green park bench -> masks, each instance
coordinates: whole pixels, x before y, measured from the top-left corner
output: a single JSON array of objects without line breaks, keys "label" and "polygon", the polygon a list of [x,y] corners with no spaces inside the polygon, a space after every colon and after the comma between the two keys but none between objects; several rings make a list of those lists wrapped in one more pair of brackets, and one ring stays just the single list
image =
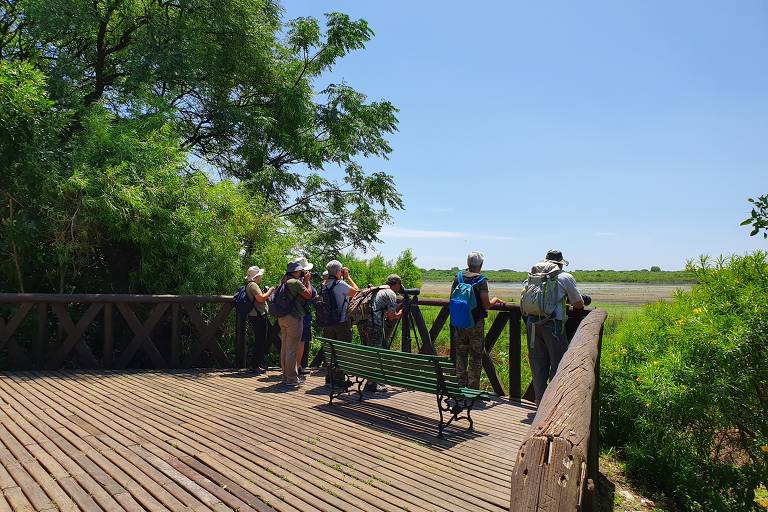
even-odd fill
[{"label": "green park bench", "polygon": [[[469,423],[468,431],[473,429],[473,422],[470,413],[476,401],[486,399],[489,395],[483,391],[459,386],[454,364],[449,357],[429,355],[405,353],[324,338],[319,338],[323,343],[326,365],[331,379],[329,405],[333,404],[333,399],[349,392],[351,387],[356,385],[360,401],[363,397],[363,385],[365,381],[376,382],[416,391],[420,391],[436,395],[440,419],[438,427],[438,437],[442,437],[443,430],[455,420],[467,419]],[[450,413],[450,419],[445,423],[443,413]],[[339,377],[343,372],[345,381],[338,383]],[[467,416],[460,416],[465,410]]]}]

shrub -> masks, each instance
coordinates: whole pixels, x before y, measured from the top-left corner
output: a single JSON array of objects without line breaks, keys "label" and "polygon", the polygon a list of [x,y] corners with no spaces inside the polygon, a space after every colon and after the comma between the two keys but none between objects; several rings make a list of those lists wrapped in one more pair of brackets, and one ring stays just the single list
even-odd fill
[{"label": "shrub", "polygon": [[764,252],[718,261],[715,267],[700,266],[694,269],[700,282],[688,293],[679,292],[671,303],[661,302],[646,306],[642,313],[622,324],[613,336],[606,337],[603,354],[601,412],[603,442],[621,449],[630,472],[653,483],[689,510],[753,510],[755,489],[768,481],[768,351],[768,263]]}]

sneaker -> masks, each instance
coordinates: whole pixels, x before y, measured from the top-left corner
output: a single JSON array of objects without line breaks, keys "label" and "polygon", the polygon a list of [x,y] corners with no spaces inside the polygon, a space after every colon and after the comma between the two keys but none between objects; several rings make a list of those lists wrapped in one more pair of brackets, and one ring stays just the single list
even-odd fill
[{"label": "sneaker", "polygon": [[387,392],[388,390],[388,389],[385,384],[377,383],[375,387],[375,391],[378,392]]},{"label": "sneaker", "polygon": [[300,368],[298,372],[299,375],[308,375],[311,373],[310,370],[309,370],[305,368]]}]

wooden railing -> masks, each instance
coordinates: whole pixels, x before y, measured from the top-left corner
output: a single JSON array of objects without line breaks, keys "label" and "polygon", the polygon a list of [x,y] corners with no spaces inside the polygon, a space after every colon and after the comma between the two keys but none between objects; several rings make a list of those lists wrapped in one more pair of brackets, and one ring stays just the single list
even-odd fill
[{"label": "wooden railing", "polygon": [[[522,357],[522,314],[518,304],[507,304],[503,306],[492,306],[491,311],[498,311],[486,333],[483,367],[496,396],[503,396],[507,394],[496,372],[496,368],[490,354],[505,328],[509,329],[508,363],[509,367],[509,397],[515,400],[525,399],[530,401],[534,399],[532,384],[529,384],[524,393],[521,393]],[[449,299],[425,298],[420,297],[417,302],[421,306],[436,306],[441,308],[438,314],[429,330],[431,340],[435,340],[449,318]],[[575,310],[571,309],[568,313],[566,328],[568,339],[572,338],[582,320],[591,310]],[[450,355],[454,358],[455,352],[455,345],[452,331]]]},{"label": "wooden railing", "polygon": [[[522,396],[521,389],[521,314],[519,306],[511,304],[502,306],[493,306],[491,310],[498,311],[486,334],[485,341],[485,349],[483,357],[483,367],[495,394],[504,397],[507,393],[497,374],[495,365],[490,355],[494,347],[505,328],[509,328],[509,374],[510,378],[509,387],[509,397],[519,400]],[[435,340],[449,319],[449,299],[423,298],[419,297],[418,302],[419,306],[436,306],[441,308],[432,325],[429,329],[430,339]],[[453,333],[451,328],[450,343],[450,354],[453,359],[455,355],[455,345]]]},{"label": "wooden railing", "polygon": [[554,378],[547,388],[525,441],[519,449],[512,477],[510,507],[511,512],[596,510],[599,448],[599,376],[602,330],[607,314],[600,310],[593,310],[584,318],[574,336]]},{"label": "wooden railing", "polygon": [[[141,368],[244,367],[246,362],[245,326],[243,321],[235,322],[231,296],[132,295],[100,294],[16,294],[0,293],[0,367],[19,369],[55,369],[63,367],[79,367],[109,369]],[[516,304],[492,307],[496,313],[486,333],[483,367],[496,395],[531,400],[533,392],[530,384],[523,394],[521,385],[522,337],[521,312]],[[446,326],[449,318],[448,299],[418,298],[415,304],[416,327],[422,341],[421,351],[434,351],[432,343]],[[502,383],[491,356],[495,346],[505,329],[509,332],[509,383]],[[424,325],[419,306],[440,308],[431,326]],[[572,336],[585,313],[581,311],[571,311],[566,329]],[[410,341],[406,336],[400,349],[409,353],[412,349]],[[455,356],[455,345],[451,334],[450,354]],[[3,357],[11,359],[3,364]]]},{"label": "wooden railing", "polygon": [[[0,306],[9,309],[7,322],[0,314],[0,355],[4,351],[11,361],[5,365],[17,369],[56,369],[67,366],[112,369],[143,367],[159,368],[230,367],[245,359],[245,345],[243,335],[236,337],[234,355],[225,353],[218,341],[223,327],[232,314],[232,296],[126,295],[98,294],[14,294],[0,293]],[[8,305],[17,307],[13,312]]]}]

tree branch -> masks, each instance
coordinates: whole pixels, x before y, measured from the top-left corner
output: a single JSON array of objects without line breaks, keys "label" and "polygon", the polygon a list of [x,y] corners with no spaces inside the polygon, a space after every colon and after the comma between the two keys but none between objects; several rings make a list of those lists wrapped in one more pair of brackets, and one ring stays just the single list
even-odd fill
[{"label": "tree branch", "polygon": [[304,196],[291,205],[284,208],[277,215],[280,216],[287,212],[291,209],[306,203],[314,197],[328,193],[341,194],[359,193],[363,190],[359,189],[342,190],[338,189],[324,189]]}]

